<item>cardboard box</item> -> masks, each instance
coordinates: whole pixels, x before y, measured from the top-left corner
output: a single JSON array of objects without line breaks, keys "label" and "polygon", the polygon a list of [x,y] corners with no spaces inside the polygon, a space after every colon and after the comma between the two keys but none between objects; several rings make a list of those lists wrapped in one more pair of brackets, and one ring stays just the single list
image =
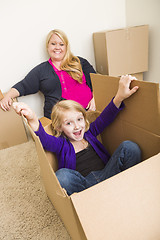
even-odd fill
[{"label": "cardboard box", "polygon": [[[9,147],[23,143],[28,141],[27,135],[22,118],[19,117],[12,108],[10,110],[5,112],[1,109],[0,110],[0,149],[8,148]],[[1,91],[0,92],[0,101],[3,97],[3,95]]]},{"label": "cardboard box", "polygon": [[[117,240],[133,240],[138,239],[145,240],[160,239],[160,230],[159,226],[160,220],[160,144],[160,100],[158,84],[139,81],[134,81],[133,84],[138,84],[140,88],[137,93],[125,101],[126,107],[119,115],[116,121],[109,126],[108,130],[103,133],[101,137],[104,144],[109,150],[112,153],[119,143],[125,138],[137,141],[143,152],[143,162],[123,172],[88,189],[79,193],[75,193],[70,196],[66,195],[66,190],[62,189],[55,175],[57,168],[57,161],[55,155],[49,152],[45,152],[41,144],[39,139],[28,125],[28,128],[35,142],[40,163],[41,173],[47,194],[65,225],[73,240],[102,240],[106,239]],[[103,107],[107,104],[116,93],[118,86],[118,78],[94,74],[91,75],[96,102],[97,109],[101,111]],[[50,123],[45,128],[48,133],[52,134]],[[91,121],[95,119],[98,113],[90,114]]]},{"label": "cardboard box", "polygon": [[[85,239],[92,240],[110,239],[115,240],[126,240],[139,239],[143,240],[160,239],[160,233],[159,225],[160,219],[160,132],[160,100],[158,84],[139,81],[134,81],[133,84],[138,84],[140,88],[137,93],[125,101],[126,107],[120,114],[116,121],[102,134],[102,141],[112,155],[112,153],[122,140],[128,139],[136,141],[141,146],[145,161],[113,177],[82,192],[73,194],[70,196],[66,195],[66,190],[62,189],[55,175],[58,165],[54,154],[48,152],[44,152],[38,137],[30,130],[36,144],[40,162],[41,172],[47,194],[65,225],[72,239],[79,240]],[[92,74],[91,77],[96,101],[97,109],[101,111],[104,106],[111,100],[118,88],[118,78],[115,78],[96,74]],[[44,128],[50,134],[52,134],[51,126],[50,124]]]},{"label": "cardboard box", "polygon": [[43,127],[44,127],[48,125],[51,123],[51,119],[44,117],[42,117],[38,120],[40,120]]},{"label": "cardboard box", "polygon": [[93,33],[93,38],[94,48],[96,67],[97,72],[101,74],[113,76],[121,76],[127,74],[132,74],[137,73],[144,72],[148,70],[148,25],[141,25],[143,26],[138,26],[106,31],[97,32]]},{"label": "cardboard box", "polygon": [[130,74],[133,76],[137,78],[137,80],[143,80],[143,73],[133,73],[135,74]]}]

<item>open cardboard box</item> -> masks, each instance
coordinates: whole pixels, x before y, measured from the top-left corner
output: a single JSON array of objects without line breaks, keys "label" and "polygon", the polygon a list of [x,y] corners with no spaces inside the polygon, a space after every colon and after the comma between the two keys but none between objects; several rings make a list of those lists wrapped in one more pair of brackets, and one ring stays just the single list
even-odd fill
[{"label": "open cardboard box", "polygon": [[[73,194],[69,197],[61,187],[55,175],[57,167],[57,162],[54,154],[44,151],[39,139],[28,125],[28,128],[35,142],[40,163],[41,173],[47,194],[65,225],[73,240],[102,240],[106,239],[113,240],[151,240],[160,239],[160,230],[159,226],[160,220],[160,130],[160,103],[159,88],[158,84],[139,81],[132,82],[140,86],[138,92],[125,101],[126,107],[119,115],[115,122],[110,125],[106,131],[102,134],[101,139],[108,150],[112,153],[120,142],[126,139],[134,140],[139,144],[142,149],[143,157],[143,162],[129,169],[82,192]],[[100,112],[116,93],[118,86],[118,78],[95,74],[91,75],[97,108]],[[50,124],[45,127],[47,132],[51,134],[51,126]],[[92,120],[97,116],[91,115]],[[16,128],[17,133],[20,128]]]},{"label": "open cardboard box", "polygon": [[121,76],[125,74],[135,74],[139,73],[137,77],[139,80],[143,80],[143,72],[148,71],[148,25],[139,25],[141,26],[126,27],[126,28],[102,31],[93,33],[93,38],[94,48],[96,67],[97,72],[101,74],[113,76]]},{"label": "open cardboard box", "polygon": [[[43,180],[47,194],[65,225],[72,239],[79,240],[85,239],[94,240],[102,240],[106,239],[119,240],[133,240],[138,239],[145,240],[160,239],[160,230],[159,226],[160,220],[160,130],[160,103],[159,88],[158,84],[139,81],[134,81],[132,85],[136,84],[140,86],[138,92],[125,101],[126,107],[119,115],[115,122],[111,124],[107,130],[103,133],[101,137],[104,144],[111,154],[123,140],[129,139],[138,143],[142,149],[143,157],[143,162],[115,176],[84,191],[67,196],[65,189],[62,189],[55,175],[57,168],[57,161],[54,154],[44,151],[38,137],[30,130],[36,144],[41,170]],[[91,75],[92,80],[97,109],[100,111],[107,105],[117,91],[119,78],[95,74]],[[48,133],[52,134],[51,127],[51,123],[44,128]],[[92,120],[97,116],[91,115]]]}]

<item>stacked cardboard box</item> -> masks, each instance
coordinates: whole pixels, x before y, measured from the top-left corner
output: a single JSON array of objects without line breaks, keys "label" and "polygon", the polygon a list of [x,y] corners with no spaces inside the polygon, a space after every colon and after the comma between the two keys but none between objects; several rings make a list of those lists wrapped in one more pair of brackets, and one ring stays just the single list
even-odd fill
[{"label": "stacked cardboard box", "polygon": [[[140,85],[138,92],[125,101],[126,108],[120,113],[118,117],[103,133],[101,137],[104,145],[109,150],[111,154],[122,140],[130,139],[138,143],[142,149],[143,157],[143,162],[125,171],[86,190],[79,193],[75,193],[70,196],[67,195],[66,191],[62,189],[56,177],[55,172],[58,166],[55,155],[49,152],[45,152],[41,144],[39,139],[32,130],[28,127],[35,142],[40,164],[41,172],[47,195],[53,204],[71,236],[74,240],[102,240],[106,239],[119,240],[124,240],[139,239],[143,240],[160,239],[160,230],[159,226],[160,218],[160,141],[160,103],[159,86],[155,83],[149,83],[141,81],[134,81],[132,84]],[[112,77],[96,74],[91,75],[95,96],[97,109],[100,111],[107,105],[117,91],[119,78]],[[48,133],[52,134],[50,123],[45,128]],[[10,118],[15,117],[15,113],[11,111]],[[19,132],[19,128],[15,127],[15,131]],[[6,137],[10,138],[8,132]],[[7,114],[2,111],[3,115]],[[5,122],[2,123],[6,127]]]},{"label": "stacked cardboard box", "polygon": [[93,38],[94,48],[96,67],[97,72],[101,74],[113,76],[119,76],[127,74],[132,74],[140,80],[144,79],[143,78],[143,72],[148,71],[148,25],[144,25],[140,26],[137,26],[120,29],[116,29],[114,30],[97,32],[93,33]]}]

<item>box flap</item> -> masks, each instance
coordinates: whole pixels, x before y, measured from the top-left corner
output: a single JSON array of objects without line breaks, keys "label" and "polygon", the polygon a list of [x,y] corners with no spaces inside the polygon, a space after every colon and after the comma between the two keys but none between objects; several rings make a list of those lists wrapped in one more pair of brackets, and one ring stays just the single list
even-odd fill
[{"label": "box flap", "polygon": [[[134,125],[158,135],[160,135],[160,99],[159,84],[150,82],[140,81],[134,80],[131,86],[139,85],[138,91],[129,98],[124,101],[126,106],[124,110],[120,114],[121,119]],[[102,111],[105,107],[111,100],[118,90],[119,78],[107,76],[108,75],[91,74],[91,78],[93,86],[93,90],[96,103],[97,110]]]},{"label": "box flap", "polygon": [[123,172],[88,189],[79,193],[73,194],[71,198],[87,237],[87,239],[98,240],[110,239],[115,240],[132,240],[139,239],[143,240],[160,239],[160,227],[159,229],[160,218],[160,154],[155,156]]}]

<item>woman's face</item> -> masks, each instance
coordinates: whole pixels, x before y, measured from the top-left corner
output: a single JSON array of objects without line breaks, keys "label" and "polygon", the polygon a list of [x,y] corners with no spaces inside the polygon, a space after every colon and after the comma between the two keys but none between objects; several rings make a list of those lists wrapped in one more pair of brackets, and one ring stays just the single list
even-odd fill
[{"label": "woman's face", "polygon": [[49,43],[48,44],[48,52],[51,58],[52,62],[57,62],[57,61],[61,62],[63,59],[66,53],[66,47],[65,43],[61,40],[62,39],[57,36],[59,35],[53,34],[50,39]]}]

